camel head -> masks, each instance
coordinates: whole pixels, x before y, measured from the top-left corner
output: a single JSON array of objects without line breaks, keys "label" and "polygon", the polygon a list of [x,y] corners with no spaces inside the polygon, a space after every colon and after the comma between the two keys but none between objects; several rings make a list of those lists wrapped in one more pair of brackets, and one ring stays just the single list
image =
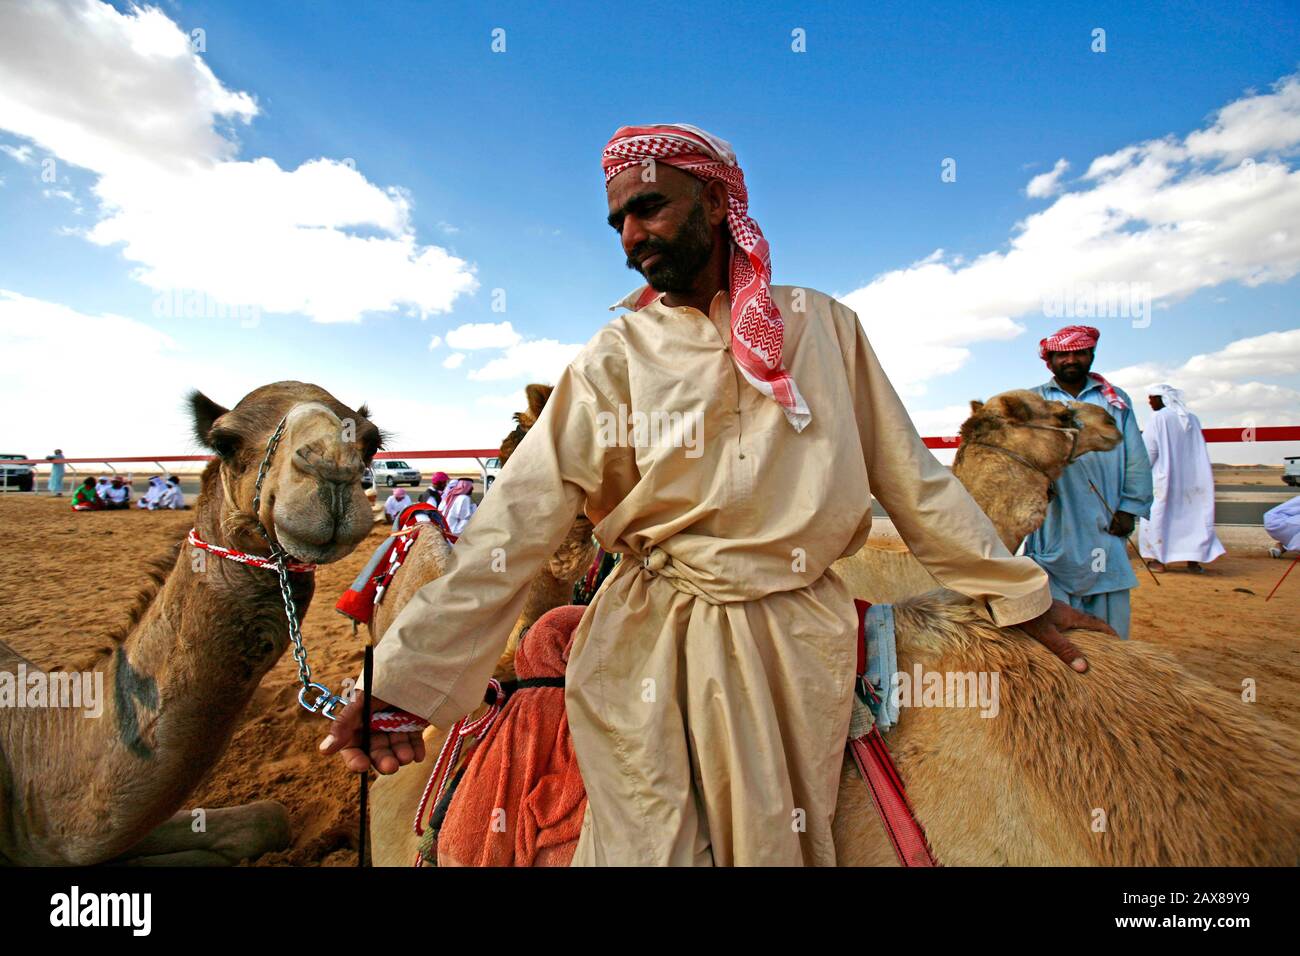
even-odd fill
[{"label": "camel head", "polygon": [[[585,515],[579,514],[570,532],[550,559],[547,568],[558,579],[572,578],[583,569],[591,559],[589,544],[594,526]],[[525,390],[529,408],[513,415],[516,427],[502,442],[499,453],[500,464],[504,466],[511,455],[537,420],[553,390],[553,386],[540,384],[529,384]]]},{"label": "camel head", "polygon": [[[361,486],[362,474],[385,438],[370,420],[365,406],[353,411],[316,385],[290,381],[266,385],[251,392],[229,410],[196,391],[189,396],[196,438],[219,456],[204,473],[199,508],[220,507],[215,521],[229,545],[258,553],[266,547],[256,521],[296,560],[318,563],[335,562],[350,553],[369,533],[373,525],[372,511]],[[268,444],[282,418],[286,424],[262,483],[259,510],[254,514],[255,484]]]},{"label": "camel head", "polygon": [[1014,551],[1025,536],[1038,528],[1044,520],[1053,484],[1069,464],[1088,452],[1110,450],[1118,445],[1123,437],[1111,416],[1103,408],[1088,403],[1047,400],[1031,390],[1013,390],[996,395],[985,402],[971,401],[971,415],[961,427],[962,442],[952,469],[997,528],[1008,549]]},{"label": "camel head", "polygon": [[1111,416],[1102,407],[1086,403],[1048,400],[1029,390],[1013,390],[994,396],[986,402],[971,401],[971,415],[961,427],[962,443],[981,443],[1005,448],[1028,460],[1053,478],[1059,477],[1066,465],[1088,452],[1109,450],[1120,443],[1122,435]]}]

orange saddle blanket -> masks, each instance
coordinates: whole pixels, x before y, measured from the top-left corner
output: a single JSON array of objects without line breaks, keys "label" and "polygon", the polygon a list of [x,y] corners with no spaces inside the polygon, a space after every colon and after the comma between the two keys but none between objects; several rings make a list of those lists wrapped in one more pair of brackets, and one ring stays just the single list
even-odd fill
[{"label": "orange saddle blanket", "polygon": [[564,677],[573,634],[586,608],[582,606],[563,606],[549,611],[529,628],[515,656],[515,670],[521,685],[510,697],[487,738],[475,748],[452,798],[437,836],[438,863],[451,866],[569,866],[576,848],[587,799],[570,736],[562,686],[528,686],[530,679]]}]

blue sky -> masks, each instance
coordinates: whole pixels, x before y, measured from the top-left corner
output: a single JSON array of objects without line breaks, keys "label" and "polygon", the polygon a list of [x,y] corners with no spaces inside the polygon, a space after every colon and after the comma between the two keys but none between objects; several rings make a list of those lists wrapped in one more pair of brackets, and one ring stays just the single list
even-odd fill
[{"label": "blue sky", "polygon": [[[1032,257],[1010,254],[1017,235],[1056,251],[1052,283],[1138,281],[1152,286],[1156,308],[1147,327],[1104,317],[1097,367],[1130,389],[1176,376],[1207,425],[1300,424],[1300,316],[1297,311],[1300,114],[1300,20],[1294,4],[1253,4],[1248,15],[1214,4],[1076,5],[774,4],[166,3],[146,16],[128,5],[59,0],[37,15],[27,3],[3,9],[0,45],[0,199],[0,335],[29,370],[0,383],[6,406],[27,411],[0,428],[0,444],[29,453],[164,453],[187,441],[178,402],[187,383],[228,404],[261,381],[305,377],[353,404],[367,399],[404,448],[497,444],[526,381],[548,379],[610,316],[605,307],[637,285],[605,220],[598,151],[615,127],[630,122],[693,122],[733,142],[746,174],[753,213],[772,245],[774,281],[831,291],[855,307],[924,433],[951,431],[966,400],[1045,380],[1036,340],[1068,321],[1041,314]],[[38,401],[43,386],[111,388],[128,406],[125,420],[86,427],[67,403]],[[155,170],[174,158],[251,177],[239,196],[266,194],[233,215],[200,177],[161,180]],[[256,304],[258,321],[159,316],[159,299],[198,288],[211,300]],[[1089,221],[1090,203],[1125,212],[1075,254],[1068,238]],[[1244,161],[1269,197],[1229,202]],[[270,207],[289,193],[328,221],[306,224]],[[1124,170],[1088,176],[1092,163],[1140,147]],[[1274,444],[1218,460],[1269,460],[1297,450]],[[1063,158],[1069,168],[1031,197],[1025,187]],[[314,229],[338,233],[313,274]],[[173,41],[198,29],[204,49],[179,51]],[[370,266],[368,239],[387,241],[386,259]],[[309,185],[301,167],[319,160],[327,178]],[[332,304],[303,310],[284,306],[319,295]],[[449,263],[412,266],[431,247]],[[956,160],[956,181],[941,180],[943,160]],[[1105,52],[1092,52],[1094,28],[1105,29]],[[807,52],[793,52],[793,30],[804,30]],[[151,133],[165,127],[169,147],[154,149]],[[493,29],[504,31],[505,52],[493,52]]]}]

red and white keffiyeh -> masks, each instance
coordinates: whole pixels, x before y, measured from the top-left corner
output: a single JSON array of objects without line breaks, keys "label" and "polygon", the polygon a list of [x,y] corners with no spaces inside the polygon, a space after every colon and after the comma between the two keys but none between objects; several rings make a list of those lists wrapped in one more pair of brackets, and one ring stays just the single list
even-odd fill
[{"label": "red and white keffiyeh", "polygon": [[[1048,354],[1054,352],[1079,351],[1096,347],[1100,334],[1098,328],[1081,325],[1073,325],[1062,328],[1052,335],[1040,340],[1040,358],[1046,361]],[[1099,384],[1101,392],[1108,403],[1117,408],[1124,409],[1128,407],[1112,385],[1101,374],[1089,372],[1088,377]]]},{"label": "red and white keffiyeh", "polygon": [[[694,126],[681,123],[620,127],[603,149],[602,160],[606,183],[623,171],[651,160],[671,165],[705,181],[718,180],[726,186],[728,197],[728,225],[734,244],[730,261],[729,291],[731,306],[732,353],[739,369],[751,385],[780,404],[795,431],[801,431],[811,420],[810,410],[782,362],[784,323],[770,293],[771,264],[768,244],[755,220],[748,215],[748,195],[743,175],[730,144]],[[648,285],[635,304],[638,309],[651,302],[658,293]]]}]

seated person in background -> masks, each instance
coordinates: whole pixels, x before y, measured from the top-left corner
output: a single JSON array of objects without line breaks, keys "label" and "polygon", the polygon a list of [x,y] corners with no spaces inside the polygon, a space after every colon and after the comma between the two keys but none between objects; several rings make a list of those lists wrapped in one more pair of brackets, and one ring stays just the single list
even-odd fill
[{"label": "seated person in background", "polygon": [[1271,557],[1280,558],[1288,551],[1300,551],[1300,496],[1297,496],[1265,512],[1262,522],[1266,531],[1280,546],[1270,548]]},{"label": "seated person in background", "polygon": [[471,498],[473,483],[467,479],[459,479],[448,487],[440,509],[446,519],[450,534],[460,535],[477,509]]},{"label": "seated person in background", "polygon": [[407,495],[405,489],[399,487],[395,489],[386,502],[384,507],[385,513],[390,520],[395,521],[398,515],[413,503],[412,499]]},{"label": "seated person in background", "polygon": [[439,471],[430,476],[430,487],[422,493],[419,500],[423,503],[431,503],[436,507],[440,506],[442,497],[449,480],[449,476],[445,472]]},{"label": "seated person in background", "polygon": [[130,508],[131,491],[123,476],[117,474],[112,479],[103,496],[105,508],[111,510]]},{"label": "seated person in background", "polygon": [[98,478],[95,485],[96,496],[102,501],[106,500],[105,496],[111,482],[110,476],[104,475]]},{"label": "seated person in background", "polygon": [[156,506],[161,509],[184,510],[186,506],[180,478],[172,474],[167,480]]},{"label": "seated person in background", "polygon": [[72,511],[87,511],[100,510],[104,507],[96,491],[96,482],[94,478],[88,476],[75,491],[72,501]]},{"label": "seated person in background", "polygon": [[164,481],[161,476],[154,476],[149,479],[149,486],[144,494],[137,502],[137,507],[142,509],[155,510],[165,488]]}]

